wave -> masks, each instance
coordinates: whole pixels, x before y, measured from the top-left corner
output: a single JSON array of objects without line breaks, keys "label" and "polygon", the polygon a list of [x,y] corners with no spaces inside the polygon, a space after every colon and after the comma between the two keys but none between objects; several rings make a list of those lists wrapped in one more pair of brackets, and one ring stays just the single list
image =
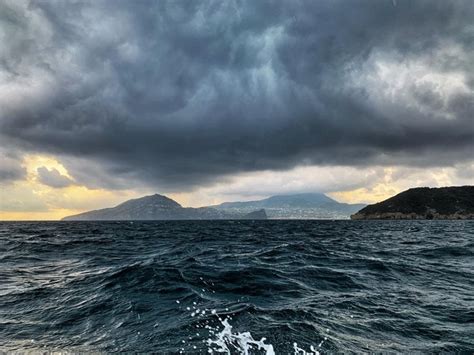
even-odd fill
[{"label": "wave", "polygon": [[263,221],[258,223],[221,221],[183,222],[95,223],[0,223],[0,351],[77,352],[104,352],[213,353],[272,354],[348,353],[471,352],[474,346],[471,334],[473,284],[474,222],[375,222]]}]

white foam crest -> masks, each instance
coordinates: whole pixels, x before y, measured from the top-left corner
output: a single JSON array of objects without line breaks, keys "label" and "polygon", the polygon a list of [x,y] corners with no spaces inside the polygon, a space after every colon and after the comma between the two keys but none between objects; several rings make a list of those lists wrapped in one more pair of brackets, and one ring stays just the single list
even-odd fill
[{"label": "white foam crest", "polygon": [[[274,345],[265,342],[268,340],[264,337],[259,340],[255,340],[250,332],[233,332],[233,328],[229,321],[232,317],[221,318],[216,309],[207,309],[198,305],[197,302],[192,302],[191,306],[181,306],[179,300],[175,302],[189,312],[191,316],[203,320],[194,326],[198,329],[201,328],[211,336],[206,340],[203,339],[202,342],[208,345],[208,353],[218,353],[250,355],[256,352],[259,354],[264,353],[268,355],[275,355]],[[295,341],[293,344],[294,355],[321,355],[320,350],[327,337],[323,337],[325,338],[316,346],[311,345],[309,351],[300,348]],[[208,316],[216,316],[223,328],[210,326]],[[185,347],[182,347],[180,353],[185,353]],[[200,332],[194,334],[198,339],[200,336]],[[197,339],[194,337],[189,337],[189,341]],[[225,312],[229,312],[229,308],[225,308]],[[182,340],[182,344],[186,344],[186,340]],[[195,344],[192,351],[197,350]],[[328,328],[325,332],[329,332]]]},{"label": "white foam crest", "polygon": [[215,339],[208,339],[207,343],[210,346],[209,353],[214,351],[224,353],[231,354],[231,351],[237,351],[241,354],[248,355],[254,346],[258,350],[263,350],[268,355],[275,355],[273,345],[265,343],[266,338],[263,338],[257,341],[253,337],[250,332],[236,333],[232,333],[232,327],[226,319],[220,321],[224,327],[219,333],[215,334]]},{"label": "white foam crest", "polygon": [[[231,354],[232,353],[238,353],[244,355],[248,355],[252,354],[252,351],[263,351],[268,355],[275,355],[274,345],[265,343],[267,338],[261,338],[259,341],[254,339],[250,332],[233,332],[233,329],[229,322],[228,318],[223,320],[219,317],[218,317],[224,329],[220,330],[207,326],[206,328],[211,330],[209,334],[213,334],[214,338],[207,340],[208,347],[208,352],[211,353],[215,352]],[[296,341],[293,345],[294,355],[320,355],[322,354],[311,344],[309,352],[299,347]],[[318,344],[317,348],[320,349],[322,345],[327,338],[326,337]]]},{"label": "white foam crest", "polygon": [[[297,342],[293,343],[294,355],[320,355],[320,352],[315,349],[313,345],[310,346],[310,352],[308,352],[303,349],[298,347]],[[319,346],[320,346],[323,344],[321,343]]]}]

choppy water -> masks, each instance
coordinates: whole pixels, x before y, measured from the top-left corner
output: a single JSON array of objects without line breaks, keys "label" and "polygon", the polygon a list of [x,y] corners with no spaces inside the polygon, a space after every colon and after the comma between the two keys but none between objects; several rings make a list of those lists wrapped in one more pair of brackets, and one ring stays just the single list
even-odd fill
[{"label": "choppy water", "polygon": [[95,351],[151,351],[167,353],[204,353],[227,349],[234,353],[299,353],[317,351],[321,353],[386,351],[457,352],[473,353],[474,347],[474,221],[415,221],[411,222],[317,221],[177,221],[171,222],[114,222],[0,223],[0,350]]}]

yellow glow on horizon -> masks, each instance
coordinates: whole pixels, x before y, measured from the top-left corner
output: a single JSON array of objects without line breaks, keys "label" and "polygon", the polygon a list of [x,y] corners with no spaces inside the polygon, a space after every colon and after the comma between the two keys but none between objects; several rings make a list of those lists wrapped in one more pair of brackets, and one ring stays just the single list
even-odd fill
[{"label": "yellow glow on horizon", "polygon": [[371,204],[379,202],[389,198],[402,191],[390,186],[380,184],[371,189],[361,188],[349,191],[344,191],[338,192],[328,193],[329,196],[335,199],[340,202],[349,203],[360,203]]},{"label": "yellow glow on horizon", "polygon": [[352,203],[362,203],[371,204],[383,201],[397,194],[410,188],[427,186],[432,187],[453,186],[453,177],[456,173],[453,168],[419,169],[412,171],[406,168],[394,167],[388,167],[383,169],[384,175],[374,186],[366,188],[362,188],[346,191],[338,191],[327,194],[339,202]]},{"label": "yellow glow on horizon", "polygon": [[[391,167],[374,167],[361,171],[356,169],[334,168],[304,167],[288,172],[275,172],[267,171],[239,176],[234,179],[222,180],[211,186],[206,186],[190,191],[170,193],[164,193],[158,189],[153,191],[143,189],[125,190],[92,189],[75,183],[63,188],[56,188],[42,184],[39,180],[37,168],[44,167],[55,170],[74,181],[65,166],[54,156],[37,154],[24,156],[23,165],[27,171],[26,178],[0,187],[0,220],[57,220],[69,215],[77,214],[82,212],[115,206],[127,200],[155,193],[161,193],[178,202],[184,207],[197,207],[215,205],[223,202],[262,199],[271,195],[279,186],[283,187],[280,194],[291,193],[291,188],[306,188],[311,185],[312,179],[320,177],[326,186],[337,186],[339,179],[356,181],[351,190],[344,190],[344,184],[340,184],[343,188],[326,194],[339,202],[371,204],[382,201],[412,187],[428,186],[432,187],[473,184],[468,171],[474,171],[474,163],[468,163],[463,166],[440,168],[415,168],[399,166]],[[459,171],[465,172],[465,178],[459,176]],[[241,195],[242,191],[255,193]]]},{"label": "yellow glow on horizon", "polygon": [[[2,187],[0,202],[0,220],[57,220],[67,216],[95,209],[111,207],[131,198],[141,197],[139,193],[132,191],[116,191],[101,189],[90,189],[84,186],[74,185],[62,188],[55,188],[42,184],[38,180],[37,169],[41,167],[58,170],[61,174],[72,179],[67,170],[55,157],[43,155],[28,155],[24,157],[23,164],[27,171],[26,180],[17,181],[10,185]],[[1,206],[13,205],[18,207],[12,210]],[[40,209],[37,205],[44,206],[44,211]],[[23,206],[25,210],[18,210]]]},{"label": "yellow glow on horizon", "polygon": [[183,193],[171,193],[167,194],[162,194],[174,200],[180,204],[183,206],[181,207],[189,207],[189,194]]},{"label": "yellow glow on horizon", "polygon": [[392,177],[396,170],[395,168],[391,167],[383,168],[384,175],[379,183],[370,188],[362,188],[346,191],[340,191],[328,193],[329,196],[340,202],[349,203],[362,203],[371,204],[383,201],[397,194],[404,189],[394,183]]},{"label": "yellow glow on horizon", "polygon": [[79,210],[57,209],[58,210],[53,210],[41,212],[4,212],[0,211],[0,221],[56,221],[66,216],[83,212]]},{"label": "yellow glow on horizon", "polygon": [[49,170],[54,169],[58,170],[60,174],[66,176],[71,179],[72,179],[67,170],[57,159],[52,156],[48,156],[35,154],[35,155],[30,154],[25,156],[23,161],[23,165],[27,170],[29,177],[36,177],[37,173],[37,169],[41,167],[45,167],[49,169]]}]

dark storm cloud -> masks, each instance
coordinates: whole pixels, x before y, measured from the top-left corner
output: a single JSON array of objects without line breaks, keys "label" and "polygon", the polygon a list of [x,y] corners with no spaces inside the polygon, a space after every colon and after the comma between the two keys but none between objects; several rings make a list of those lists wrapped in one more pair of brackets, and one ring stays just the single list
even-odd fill
[{"label": "dark storm cloud", "polygon": [[38,177],[39,182],[45,185],[55,188],[63,188],[72,185],[73,181],[66,176],[62,175],[57,169],[49,169],[45,167],[41,167],[37,169]]},{"label": "dark storm cloud", "polygon": [[17,180],[23,179],[26,175],[26,170],[21,164],[20,156],[13,152],[5,150],[0,147],[0,185],[3,185],[11,183]]},{"label": "dark storm cloud", "polygon": [[299,164],[346,165],[390,164],[445,165],[472,158],[474,142],[474,67],[474,26],[474,1],[314,1],[276,2],[263,1],[99,1],[87,2],[41,1],[4,3],[0,12],[2,37],[0,67],[5,95],[0,107],[2,140],[20,149],[57,154],[78,182],[91,186],[123,187],[138,181],[172,189],[189,188],[227,174],[265,169],[287,169]]},{"label": "dark storm cloud", "polygon": [[0,183],[7,183],[24,178],[26,175],[26,170],[20,165],[16,161],[8,160],[4,158],[1,160],[0,171]]}]

